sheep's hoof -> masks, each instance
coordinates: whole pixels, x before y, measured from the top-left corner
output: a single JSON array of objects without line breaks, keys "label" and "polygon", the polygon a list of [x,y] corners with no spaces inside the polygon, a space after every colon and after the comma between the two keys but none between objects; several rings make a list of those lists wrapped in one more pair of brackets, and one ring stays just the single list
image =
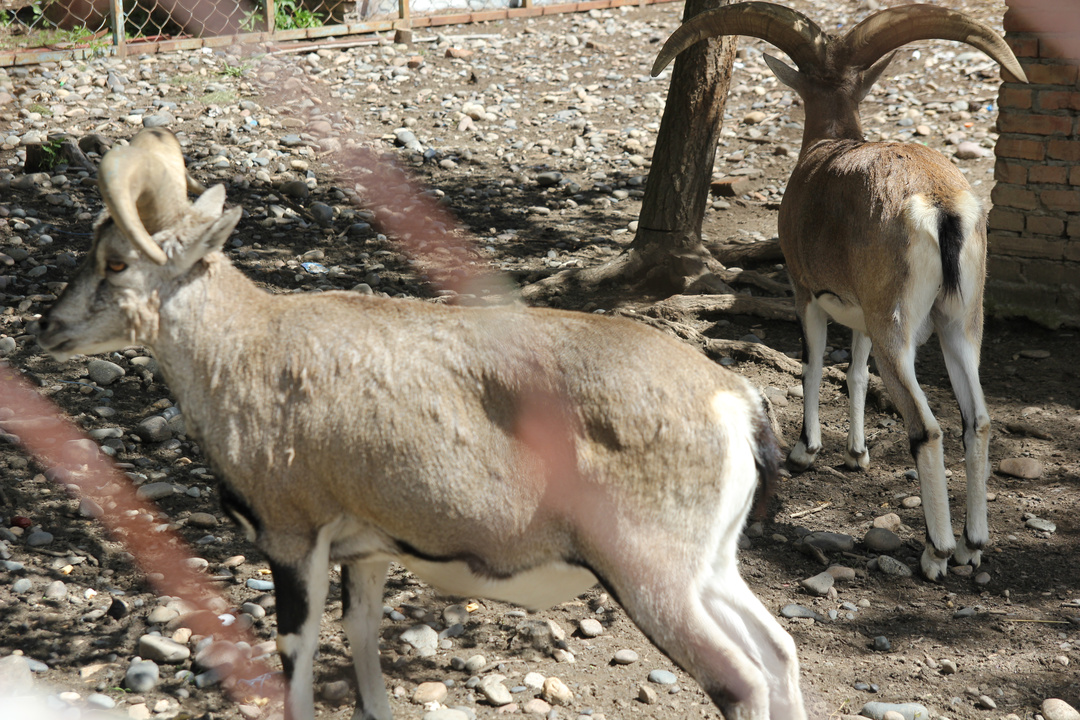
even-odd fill
[{"label": "sheep's hoof", "polygon": [[870,457],[867,449],[864,448],[861,452],[854,452],[850,449],[845,450],[844,464],[846,468],[855,471],[864,471],[868,469],[870,462]]},{"label": "sheep's hoof", "polygon": [[948,557],[942,558],[938,557],[931,547],[927,546],[924,551],[921,558],[921,569],[924,576],[928,580],[932,582],[942,582],[947,572],[948,561]]},{"label": "sheep's hoof", "polygon": [[969,565],[977,569],[981,564],[981,549],[973,549],[969,548],[965,539],[961,539],[961,542],[957,546],[953,556],[957,565]]},{"label": "sheep's hoof", "polygon": [[802,472],[809,468],[815,460],[817,455],[820,451],[820,447],[809,450],[801,440],[789,453],[786,460],[786,464],[789,470],[793,472]]}]

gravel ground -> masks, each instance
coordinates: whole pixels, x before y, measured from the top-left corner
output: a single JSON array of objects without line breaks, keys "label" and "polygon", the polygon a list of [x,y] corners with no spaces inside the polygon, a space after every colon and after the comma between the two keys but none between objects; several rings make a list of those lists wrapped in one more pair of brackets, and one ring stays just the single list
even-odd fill
[{"label": "gravel ground", "polygon": [[[225,598],[221,607],[255,635],[253,655],[272,649],[275,621],[264,561],[218,510],[217,485],[142,348],[59,364],[39,351],[31,331],[87,249],[100,198],[87,171],[70,159],[46,172],[24,172],[25,146],[62,132],[82,141],[93,162],[100,144],[128,139],[143,125],[163,124],[180,133],[192,172],[206,185],[221,182],[246,213],[229,251],[234,262],[272,293],[337,288],[455,301],[456,293],[437,281],[494,269],[522,286],[568,267],[588,267],[617,256],[632,238],[669,78],[647,76],[659,44],[677,24],[681,6],[674,4],[451,28],[406,47],[383,43],[250,55],[198,52],[0,70],[0,352],[81,426],[159,508],[138,521],[176,529]],[[843,384],[827,377],[822,400],[825,448],[814,471],[783,480],[774,520],[748,529],[741,562],[750,585],[793,635],[800,650],[804,690],[817,719],[858,712],[867,702],[916,703],[941,718],[1066,718],[1046,698],[1080,704],[1075,670],[1080,587],[1075,560],[1079,430],[1075,335],[1018,322],[989,321],[984,345],[983,382],[994,423],[990,549],[982,568],[933,586],[904,572],[917,564],[924,524],[902,421],[886,407],[867,410],[873,467],[861,476],[839,470],[847,417]],[[76,719],[108,706],[127,717],[258,717],[267,710],[251,697],[233,701],[197,664],[201,641],[180,627],[181,602],[157,595],[120,543],[39,466],[6,441],[0,444],[0,685],[17,682],[28,658],[45,706]],[[399,569],[388,581],[382,636],[384,670],[396,718],[420,718],[443,705],[482,719],[506,712],[597,719],[718,717],[694,682],[659,654],[600,590],[540,614],[478,599],[441,597]],[[949,43],[919,43],[903,51],[862,108],[869,139],[915,139],[954,157],[982,198],[989,199],[998,75],[987,57]],[[742,179],[737,197],[716,197],[703,223],[711,246],[749,245],[775,236],[775,214],[801,138],[802,108],[761,61],[762,43],[742,42],[715,174]],[[467,249],[432,248],[419,260],[377,231],[365,202],[367,175],[345,161],[355,147],[390,155],[454,216]],[[800,347],[794,322],[668,307],[615,288],[601,293],[567,292],[552,301],[563,307],[629,314],[696,338],[744,339],[792,356]],[[341,604],[335,575],[317,669],[321,717],[351,717],[349,652],[334,622]],[[795,441],[800,422],[799,381],[788,365],[734,354],[717,358],[761,387],[773,401],[785,440]],[[944,429],[955,510],[963,501],[959,419],[937,347],[925,349],[918,373]],[[864,3],[798,0],[791,4],[830,28],[849,26],[867,13]],[[942,2],[999,26],[1003,2]],[[828,365],[845,370],[847,334],[831,329]],[[755,266],[761,277],[785,283],[782,265]],[[489,698],[492,683],[508,690],[510,703],[497,708]],[[143,639],[155,631],[174,639],[191,657],[160,641]],[[573,696],[541,689],[554,676]]]}]

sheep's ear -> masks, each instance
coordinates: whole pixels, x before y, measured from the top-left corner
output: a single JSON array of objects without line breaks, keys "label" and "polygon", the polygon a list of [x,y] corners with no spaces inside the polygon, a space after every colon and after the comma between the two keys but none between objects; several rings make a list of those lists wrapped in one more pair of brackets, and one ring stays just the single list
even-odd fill
[{"label": "sheep's ear", "polygon": [[802,93],[801,89],[803,84],[800,72],[777,58],[766,53],[762,53],[766,63],[780,82],[793,89],[801,95]]},{"label": "sheep's ear", "polygon": [[181,220],[177,227],[170,230],[172,243],[165,242],[167,252],[172,259],[172,266],[180,272],[184,272],[205,256],[221,250],[242,215],[242,208],[238,207],[223,211],[225,188],[221,185],[217,185],[206,191],[193,205],[185,218]]},{"label": "sheep's ear", "polygon": [[855,98],[860,101],[864,98],[886,69],[897,53],[895,51],[888,54],[873,64],[864,71],[861,79],[858,91]]}]

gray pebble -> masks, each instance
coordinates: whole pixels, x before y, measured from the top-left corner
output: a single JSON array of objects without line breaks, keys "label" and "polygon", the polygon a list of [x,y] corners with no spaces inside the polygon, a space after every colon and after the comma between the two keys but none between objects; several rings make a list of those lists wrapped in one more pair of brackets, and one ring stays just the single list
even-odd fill
[{"label": "gray pebble", "polygon": [[888,555],[882,555],[877,558],[877,567],[883,573],[890,576],[904,578],[911,577],[913,573],[910,567],[904,563]]},{"label": "gray pebble", "polygon": [[14,337],[4,337],[0,339],[0,357],[6,357],[12,354],[17,348],[17,343]]},{"label": "gray pebble", "polygon": [[827,532],[812,532],[802,538],[801,542],[818,548],[825,552],[851,552],[855,546],[855,541],[853,537],[847,534]]},{"label": "gray pebble", "polygon": [[260,619],[266,616],[266,611],[263,606],[252,602],[247,602],[242,604],[241,608],[242,612],[246,613],[256,619]]},{"label": "gray pebble", "polygon": [[958,669],[956,663],[949,659],[941,659],[939,662],[939,666],[941,674],[946,675],[951,675],[956,673]]},{"label": "gray pebble", "polygon": [[1065,701],[1055,698],[1051,698],[1043,701],[1041,708],[1042,714],[1045,720],[1080,720],[1080,713]]},{"label": "gray pebble", "polygon": [[429,711],[422,716],[422,720],[470,720],[469,716],[461,710],[448,708],[438,709],[440,710]]},{"label": "gray pebble", "polygon": [[46,531],[39,530],[31,533],[27,536],[26,541],[27,545],[34,547],[39,547],[47,545],[53,542],[54,538],[52,534]]},{"label": "gray pebble", "polygon": [[468,622],[470,613],[465,605],[459,604],[455,604],[445,607],[442,613],[444,623],[448,626],[459,624],[464,624]]},{"label": "gray pebble", "polygon": [[438,633],[428,625],[421,624],[415,625],[405,631],[400,635],[400,639],[405,643],[413,647],[421,657],[427,657],[435,654],[439,641]]},{"label": "gray pebble", "polygon": [[135,435],[145,442],[163,442],[171,438],[173,432],[167,419],[160,415],[155,415],[145,419],[136,425],[133,431]]},{"label": "gray pebble", "polygon": [[476,688],[490,704],[497,706],[507,705],[513,701],[511,693],[496,676],[489,675],[481,679]]},{"label": "gray pebble", "polygon": [[622,665],[628,665],[636,662],[639,660],[639,656],[637,652],[631,649],[621,649],[614,654],[613,660],[615,664]]},{"label": "gray pebble", "polygon": [[274,590],[274,583],[271,581],[255,579],[256,578],[250,578],[245,583],[248,588],[251,589],[264,592],[268,592]]},{"label": "gray pebble", "polygon": [[786,618],[808,618],[823,622],[824,618],[819,614],[811,609],[795,604],[788,604],[781,609],[780,614]]},{"label": "gray pebble", "polygon": [[545,187],[558,185],[563,179],[563,173],[556,171],[546,171],[538,174],[536,178],[538,185]]},{"label": "gray pebble", "polygon": [[175,119],[169,112],[162,112],[143,116],[142,123],[145,128],[166,127],[175,123]]},{"label": "gray pebble", "polygon": [[895,533],[885,528],[871,528],[865,535],[863,541],[864,545],[869,549],[875,552],[882,553],[890,553],[900,548],[902,544],[901,538]]},{"label": "gray pebble", "polygon": [[603,634],[604,630],[603,626],[598,620],[591,618],[587,618],[579,621],[579,628],[583,636],[589,638],[597,637]]},{"label": "gray pebble", "polygon": [[191,653],[188,647],[160,635],[147,634],[139,638],[138,645],[138,654],[146,659],[167,664],[173,664],[182,662],[188,659]]},{"label": "gray pebble", "polygon": [[134,692],[139,693],[149,692],[159,683],[160,673],[158,665],[150,660],[140,660],[131,664],[125,675],[125,686]]},{"label": "gray pebble", "polygon": [[667,685],[674,685],[677,681],[677,676],[672,672],[661,669],[657,669],[650,672],[648,676],[649,681],[656,684]]},{"label": "gray pebble", "polygon": [[892,711],[898,713],[906,720],[929,720],[930,714],[926,707],[915,703],[896,703],[870,702],[865,704],[860,711],[861,715],[877,720],[882,720],[886,712]]},{"label": "gray pebble", "polygon": [[113,699],[106,695],[99,693],[93,693],[86,698],[87,705],[91,708],[97,709],[108,710],[115,708],[117,703]]},{"label": "gray pebble", "polygon": [[173,608],[165,606],[157,606],[151,610],[147,617],[148,624],[165,624],[179,617],[179,612]]},{"label": "gray pebble", "polygon": [[308,209],[316,223],[322,228],[333,227],[334,211],[333,207],[321,202],[314,202],[309,205]]},{"label": "gray pebble", "polygon": [[47,586],[44,594],[45,598],[53,600],[61,600],[67,597],[68,592],[66,584],[63,581],[57,580],[52,582]]},{"label": "gray pebble", "polygon": [[108,386],[126,374],[125,370],[117,364],[102,359],[94,358],[89,361],[87,368],[88,375],[91,380],[100,386]]},{"label": "gray pebble", "polygon": [[1056,524],[1051,521],[1036,517],[1031,517],[1025,523],[1026,527],[1045,532],[1052,533],[1056,531]]},{"label": "gray pebble", "polygon": [[833,586],[835,579],[829,572],[823,572],[811,577],[800,581],[800,586],[812,595],[822,597],[828,594],[828,592]]},{"label": "gray pebble", "polygon": [[156,501],[175,494],[175,488],[172,483],[164,482],[156,482],[142,485],[138,489],[136,494],[139,498],[152,501]]},{"label": "gray pebble", "polygon": [[24,594],[28,592],[32,589],[32,581],[26,578],[21,578],[12,583],[12,591],[17,594]]},{"label": "gray pebble", "polygon": [[977,613],[976,609],[972,607],[965,607],[957,610],[953,613],[953,619],[959,619],[966,618],[975,616]]},{"label": "gray pebble", "polygon": [[883,636],[874,636],[872,646],[874,651],[881,652],[889,652],[891,649],[891,644],[887,637]]},{"label": "gray pebble", "polygon": [[477,674],[483,668],[487,665],[487,661],[484,655],[473,655],[465,661],[464,667],[463,669],[471,675]]}]

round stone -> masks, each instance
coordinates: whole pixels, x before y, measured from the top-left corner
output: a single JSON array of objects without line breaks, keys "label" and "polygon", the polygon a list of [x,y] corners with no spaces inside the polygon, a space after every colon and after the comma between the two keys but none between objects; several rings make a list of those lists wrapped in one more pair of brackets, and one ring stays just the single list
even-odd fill
[{"label": "round stone", "polygon": [[894,531],[884,528],[876,527],[870,529],[865,535],[863,541],[864,545],[873,552],[884,553],[890,553],[900,548],[902,544],[901,538]]},{"label": "round stone", "polygon": [[637,652],[631,649],[621,649],[614,654],[613,660],[615,664],[622,665],[627,665],[635,663],[639,660],[639,656]]},{"label": "round stone", "polygon": [[657,669],[650,672],[648,676],[649,681],[656,684],[667,685],[674,685],[677,681],[677,676],[672,672],[661,669]]},{"label": "round stone", "polygon": [[579,621],[579,628],[583,636],[589,638],[597,637],[603,634],[604,630],[603,626],[598,620],[591,618],[587,618]]}]

